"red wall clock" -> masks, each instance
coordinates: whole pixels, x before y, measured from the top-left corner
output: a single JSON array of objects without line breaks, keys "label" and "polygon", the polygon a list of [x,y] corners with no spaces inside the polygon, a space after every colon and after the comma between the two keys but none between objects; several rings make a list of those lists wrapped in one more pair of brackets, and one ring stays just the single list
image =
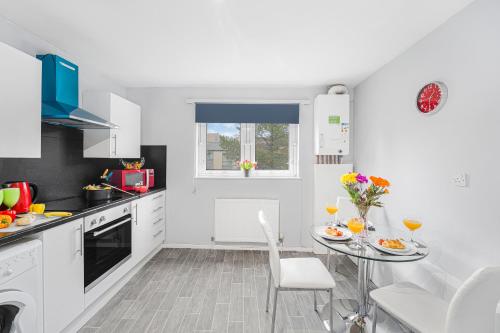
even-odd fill
[{"label": "red wall clock", "polygon": [[447,88],[445,84],[439,81],[435,81],[425,85],[419,92],[417,97],[416,104],[418,110],[423,114],[433,114],[439,111],[443,107],[446,102],[447,96]]}]

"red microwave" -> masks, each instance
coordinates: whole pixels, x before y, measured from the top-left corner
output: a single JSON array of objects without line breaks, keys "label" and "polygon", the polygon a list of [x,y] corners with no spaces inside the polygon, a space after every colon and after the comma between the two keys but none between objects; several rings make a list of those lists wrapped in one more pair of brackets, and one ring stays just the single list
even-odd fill
[{"label": "red microwave", "polygon": [[145,185],[149,188],[154,187],[154,169],[150,169],[130,170],[125,169],[121,170],[113,170],[110,181],[111,184],[123,190],[128,191],[133,191],[136,185]]}]

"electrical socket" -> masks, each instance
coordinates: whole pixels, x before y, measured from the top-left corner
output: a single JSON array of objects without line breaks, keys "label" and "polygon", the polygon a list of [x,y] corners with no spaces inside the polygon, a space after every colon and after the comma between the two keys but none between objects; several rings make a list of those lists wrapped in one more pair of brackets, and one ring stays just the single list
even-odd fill
[{"label": "electrical socket", "polygon": [[456,175],[452,180],[456,187],[467,187],[467,182],[468,176],[466,173],[463,173]]}]

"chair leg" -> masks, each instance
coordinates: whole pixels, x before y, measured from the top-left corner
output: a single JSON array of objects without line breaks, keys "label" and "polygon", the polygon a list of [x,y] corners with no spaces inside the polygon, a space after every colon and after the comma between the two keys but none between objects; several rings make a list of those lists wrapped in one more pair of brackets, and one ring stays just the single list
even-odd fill
[{"label": "chair leg", "polygon": [[330,305],[329,303],[330,308],[329,309],[330,311],[329,318],[330,316],[329,320],[330,332],[333,332],[333,289],[330,289],[329,292],[329,297]]},{"label": "chair leg", "polygon": [[275,288],[274,300],[273,309],[272,322],[271,333],[273,333],[275,332],[276,316],[277,311],[278,295],[279,288]]},{"label": "chair leg", "polygon": [[271,286],[272,274],[271,269],[269,269],[268,286],[267,295],[266,308],[266,312],[269,312],[269,308],[270,294]]},{"label": "chair leg", "polygon": [[314,311],[318,312],[317,305],[317,291],[315,290],[313,291],[314,299]]},{"label": "chair leg", "polygon": [[378,310],[378,306],[376,302],[374,305],[373,314],[372,329],[372,333],[376,333],[377,320]]}]

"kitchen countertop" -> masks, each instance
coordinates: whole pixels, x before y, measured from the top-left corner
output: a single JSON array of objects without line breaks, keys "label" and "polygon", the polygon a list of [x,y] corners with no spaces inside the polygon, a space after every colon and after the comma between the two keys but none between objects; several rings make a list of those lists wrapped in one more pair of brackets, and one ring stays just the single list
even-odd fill
[{"label": "kitchen countertop", "polygon": [[[75,212],[72,206],[77,202],[79,206],[84,200],[78,197],[59,201],[57,207],[56,211],[69,211],[73,212],[73,216],[47,219],[44,223],[34,223],[25,227],[21,227],[16,231],[4,232],[0,232],[0,246],[2,246],[19,239],[60,225],[110,208],[144,197],[166,190],[165,186],[151,189],[147,192],[142,194],[136,194],[133,196],[126,194],[118,194],[108,201],[101,203],[86,205],[83,208],[81,207]],[[47,207],[54,206],[49,203],[47,203]],[[46,211],[56,210],[51,208]],[[65,208],[65,200],[67,206]]]}]

